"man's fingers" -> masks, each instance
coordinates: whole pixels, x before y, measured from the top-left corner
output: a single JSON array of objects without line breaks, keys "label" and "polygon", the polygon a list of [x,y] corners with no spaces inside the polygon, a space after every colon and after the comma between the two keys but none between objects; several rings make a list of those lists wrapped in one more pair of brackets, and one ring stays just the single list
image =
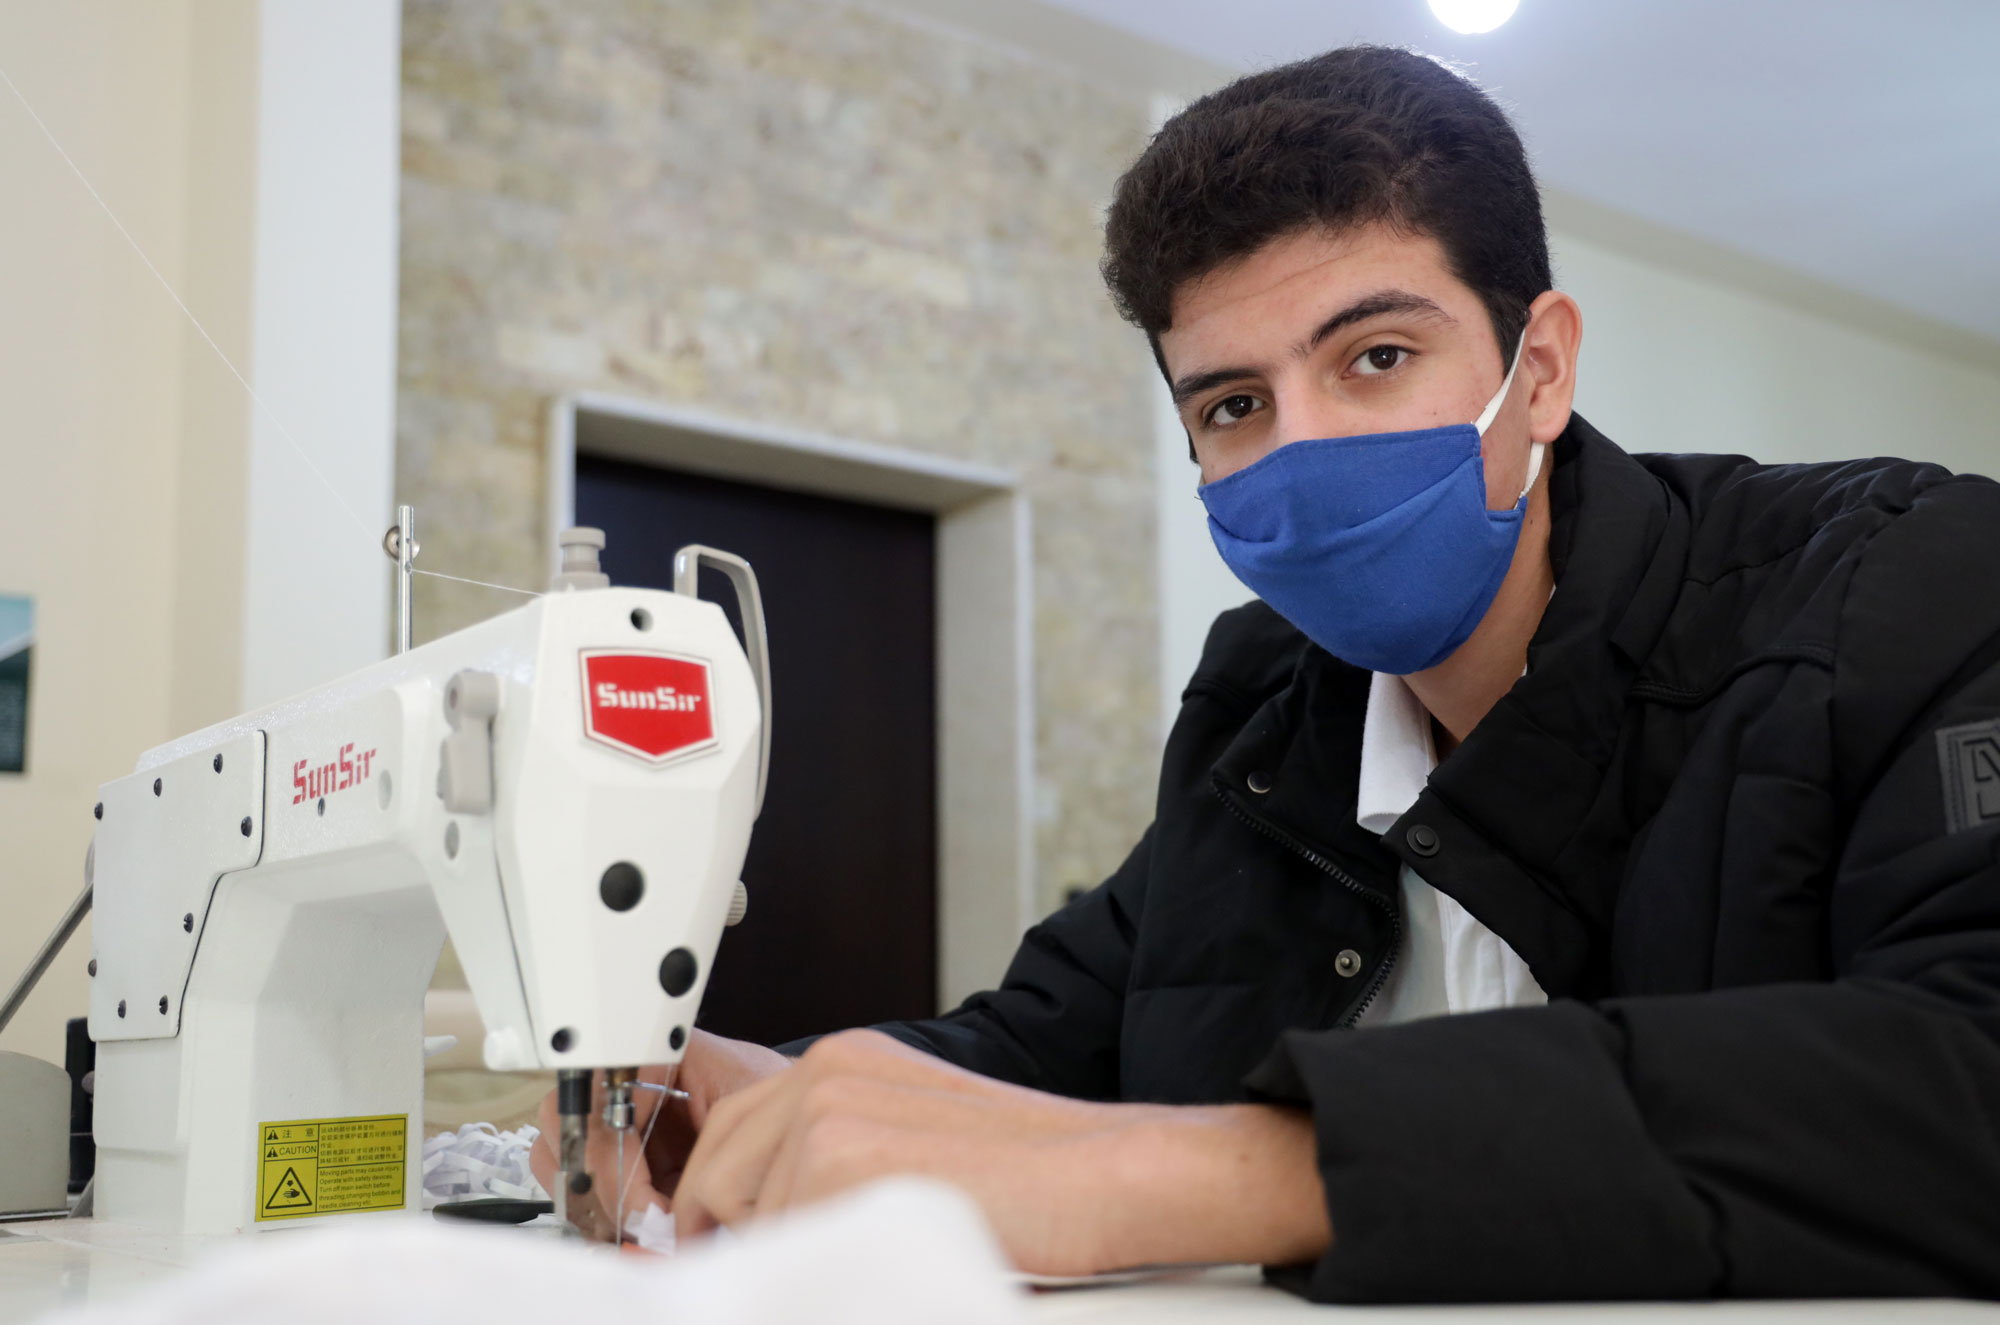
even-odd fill
[{"label": "man's fingers", "polygon": [[841,1173],[869,1171],[873,1177],[907,1170],[891,1167],[872,1173],[879,1138],[900,1138],[897,1153],[917,1157],[932,1137],[947,1145],[970,1138],[991,1141],[1013,1138],[1033,1140],[1067,1131],[1040,1120],[1019,1118],[1001,1101],[952,1089],[913,1088],[891,1082],[846,1078],[824,1082],[805,1093],[796,1116],[770,1165],[752,1204],[757,1215],[773,1214],[825,1194],[828,1183],[839,1183]]},{"label": "man's fingers", "polygon": [[676,1190],[675,1217],[690,1220],[691,1233],[740,1220],[752,1209],[756,1192],[796,1108],[796,1097],[809,1079],[788,1071],[766,1079],[719,1102],[702,1127]]},{"label": "man's fingers", "polygon": [[673,1197],[698,1135],[692,1116],[691,1102],[679,1099],[668,1099],[651,1122],[652,1131],[644,1145],[648,1179],[666,1209],[673,1210]]},{"label": "man's fingers", "polygon": [[767,1135],[775,1119],[789,1111],[782,1103],[800,1088],[796,1074],[786,1073],[767,1078],[717,1101],[701,1122],[686,1167],[689,1174],[710,1162],[715,1155],[744,1143],[738,1134],[746,1127],[752,1128],[747,1141],[754,1148],[759,1141],[774,1140]]},{"label": "man's fingers", "polygon": [[824,1167],[830,1159],[858,1158],[849,1152],[882,1127],[906,1135],[940,1128],[975,1136],[992,1111],[984,1101],[952,1089],[939,1090],[862,1077],[830,1077],[811,1084],[801,1094],[798,1108],[753,1200],[753,1209],[760,1214],[774,1214],[796,1203],[802,1173]]},{"label": "man's fingers", "polygon": [[793,1121],[770,1163],[752,1204],[753,1211],[771,1214],[787,1208],[809,1137],[814,1133],[819,1120],[802,1115]]},{"label": "man's fingers", "polygon": [[704,1124],[676,1190],[674,1211],[682,1229],[691,1235],[782,1207],[796,1179],[801,1149],[816,1123],[839,1127],[839,1119],[878,1116],[884,1121],[918,1123],[911,1100],[922,1098],[975,1109],[988,1094],[978,1078],[875,1032],[849,1032],[819,1041],[796,1068],[765,1079],[719,1103]]},{"label": "man's fingers", "polygon": [[733,1224],[764,1208],[758,1196],[771,1178],[773,1166],[797,1128],[802,1107],[821,1117],[841,1092],[873,1085],[888,1090],[900,1085],[962,1090],[961,1077],[978,1080],[877,1032],[859,1031],[830,1036],[816,1043],[796,1066],[765,1078],[719,1101],[704,1121],[676,1190],[675,1213],[682,1229],[696,1234],[716,1225]]},{"label": "man's fingers", "polygon": [[[591,1101],[584,1164],[591,1181],[589,1192],[567,1198],[572,1221],[593,1236],[612,1238],[623,1176],[621,1217],[656,1203],[680,1213],[679,1185],[697,1150],[717,1148],[757,1111],[753,1105],[781,1090],[792,1062],[770,1050],[696,1031],[676,1076],[687,1098],[669,1095],[663,1088],[671,1072],[664,1064],[640,1068],[633,1096],[635,1126],[625,1135],[622,1176],[617,1135],[602,1124],[602,1075],[591,1073]],[[552,1093],[537,1111],[542,1135],[529,1157],[532,1170],[545,1189],[553,1193],[558,1177],[559,1120]],[[751,1155],[774,1148],[775,1140],[754,1135],[740,1141],[736,1154]],[[686,1216],[697,1223],[703,1216],[696,1211]]]},{"label": "man's fingers", "polygon": [[844,1118],[819,1122],[802,1137],[781,1196],[773,1195],[781,1203],[759,1213],[771,1213],[828,1199],[866,1182],[883,1177],[917,1174],[951,1174],[951,1165],[939,1162],[939,1157],[959,1154],[967,1144],[967,1137],[928,1132],[913,1132],[867,1118]]}]

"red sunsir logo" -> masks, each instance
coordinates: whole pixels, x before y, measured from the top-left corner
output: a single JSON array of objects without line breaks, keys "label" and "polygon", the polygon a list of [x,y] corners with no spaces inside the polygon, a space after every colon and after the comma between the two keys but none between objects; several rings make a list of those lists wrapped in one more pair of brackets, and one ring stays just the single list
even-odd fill
[{"label": "red sunsir logo", "polygon": [[707,661],[678,655],[587,650],[580,653],[584,699],[584,730],[587,737],[657,763],[687,757],[709,750],[717,744],[711,698],[710,669]]}]

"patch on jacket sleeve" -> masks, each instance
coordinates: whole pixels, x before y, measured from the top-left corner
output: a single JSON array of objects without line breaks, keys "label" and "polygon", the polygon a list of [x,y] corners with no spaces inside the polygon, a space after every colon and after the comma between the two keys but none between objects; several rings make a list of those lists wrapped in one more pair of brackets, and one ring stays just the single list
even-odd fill
[{"label": "patch on jacket sleeve", "polygon": [[1947,831],[1954,833],[2000,819],[2000,718],[1938,730],[1936,736]]}]

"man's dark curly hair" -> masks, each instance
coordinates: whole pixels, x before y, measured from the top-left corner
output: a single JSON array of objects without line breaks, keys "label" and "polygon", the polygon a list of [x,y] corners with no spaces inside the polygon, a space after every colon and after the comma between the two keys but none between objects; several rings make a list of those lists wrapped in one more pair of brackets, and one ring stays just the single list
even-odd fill
[{"label": "man's dark curly hair", "polygon": [[1119,182],[1107,221],[1103,275],[1119,311],[1154,341],[1171,326],[1173,297],[1183,286],[1282,237],[1311,228],[1337,230],[1378,221],[1438,241],[1454,274],[1482,299],[1506,361],[1526,324],[1529,304],[1553,284],[1539,194],[1519,137],[1500,108],[1474,84],[1427,57],[1398,49],[1362,44],[1248,76],[1198,100],[1168,122]]}]

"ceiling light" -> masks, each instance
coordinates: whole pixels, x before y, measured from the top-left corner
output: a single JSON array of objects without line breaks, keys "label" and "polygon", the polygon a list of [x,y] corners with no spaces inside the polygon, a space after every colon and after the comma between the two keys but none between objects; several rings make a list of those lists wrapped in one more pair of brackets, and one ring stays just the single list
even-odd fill
[{"label": "ceiling light", "polygon": [[1516,10],[1519,0],[1429,0],[1429,6],[1436,17],[1448,27],[1461,34],[1478,34],[1492,31],[1505,22]]}]

